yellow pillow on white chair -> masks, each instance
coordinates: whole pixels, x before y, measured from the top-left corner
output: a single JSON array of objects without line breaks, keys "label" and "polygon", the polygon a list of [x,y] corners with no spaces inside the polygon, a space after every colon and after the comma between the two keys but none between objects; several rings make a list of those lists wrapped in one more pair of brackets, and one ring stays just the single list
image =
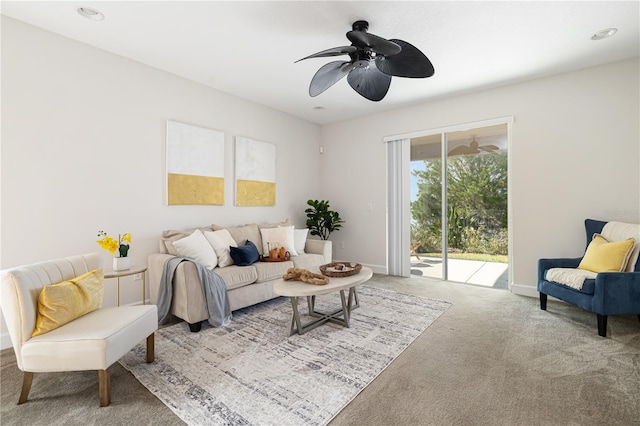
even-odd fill
[{"label": "yellow pillow on white chair", "polygon": [[104,274],[102,269],[98,268],[70,280],[55,284],[44,286],[38,298],[38,311],[35,330],[31,333],[33,337],[46,333],[88,313],[101,308],[104,290],[103,282]]}]

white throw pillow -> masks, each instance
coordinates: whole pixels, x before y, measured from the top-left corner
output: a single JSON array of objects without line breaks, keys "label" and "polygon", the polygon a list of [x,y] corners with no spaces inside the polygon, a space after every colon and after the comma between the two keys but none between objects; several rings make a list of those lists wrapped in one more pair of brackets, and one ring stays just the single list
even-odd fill
[{"label": "white throw pillow", "polygon": [[192,259],[209,269],[214,269],[218,261],[216,253],[201,231],[197,229],[187,237],[174,241],[173,244],[180,256]]},{"label": "white throw pillow", "polygon": [[291,256],[297,256],[298,254],[295,248],[294,239],[294,226],[285,226],[287,227],[267,228],[260,229],[261,233],[263,245],[262,249],[263,255],[268,256],[269,252],[269,248],[284,247],[286,251],[288,251]]},{"label": "white throw pillow", "polygon": [[223,267],[229,266],[234,264],[233,260],[230,255],[230,247],[237,247],[237,244],[227,229],[223,229],[215,231],[205,231],[204,236],[214,251],[218,258],[218,266]]},{"label": "white throw pillow", "polygon": [[305,247],[308,233],[308,229],[294,229],[294,243],[295,249],[298,254],[302,254],[306,252],[304,251]]}]

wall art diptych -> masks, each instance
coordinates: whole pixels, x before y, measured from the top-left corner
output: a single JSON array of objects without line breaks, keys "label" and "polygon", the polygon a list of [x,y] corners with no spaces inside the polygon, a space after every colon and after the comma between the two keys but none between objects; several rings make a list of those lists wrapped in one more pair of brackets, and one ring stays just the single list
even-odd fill
[{"label": "wall art diptych", "polygon": [[168,205],[224,205],[225,139],[225,133],[218,131],[167,120],[166,138],[167,186],[166,192]]},{"label": "wall art diptych", "polygon": [[235,163],[236,177],[235,190],[235,206],[274,206],[276,202],[276,145],[242,137],[235,137]]}]

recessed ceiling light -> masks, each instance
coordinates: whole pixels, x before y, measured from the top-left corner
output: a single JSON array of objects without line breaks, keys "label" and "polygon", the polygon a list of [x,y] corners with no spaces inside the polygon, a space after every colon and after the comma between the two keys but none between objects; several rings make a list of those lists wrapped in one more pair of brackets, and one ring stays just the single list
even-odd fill
[{"label": "recessed ceiling light", "polygon": [[320,106],[316,106],[312,108],[314,109],[312,110],[320,111],[325,109],[324,107]]},{"label": "recessed ceiling light", "polygon": [[591,37],[592,40],[599,40],[611,37],[612,36],[617,33],[617,28],[608,28],[599,31],[593,34]]},{"label": "recessed ceiling light", "polygon": [[104,16],[101,12],[96,9],[89,7],[79,7],[78,9],[77,7],[77,12],[82,16],[86,18],[91,20],[98,21],[104,20]]}]

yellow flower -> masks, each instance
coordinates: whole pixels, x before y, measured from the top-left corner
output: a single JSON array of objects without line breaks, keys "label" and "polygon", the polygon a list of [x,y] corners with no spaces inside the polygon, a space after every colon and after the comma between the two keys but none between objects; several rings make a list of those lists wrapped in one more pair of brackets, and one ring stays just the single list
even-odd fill
[{"label": "yellow flower", "polygon": [[107,250],[112,254],[118,249],[119,245],[117,241],[111,237],[107,236],[106,236],[101,240],[97,240],[97,242],[103,249]]},{"label": "yellow flower", "polygon": [[98,237],[103,237],[96,241],[100,246],[102,248],[109,251],[112,255],[117,251],[119,251],[121,257],[125,257],[128,255],[129,245],[131,241],[131,233],[125,233],[121,238],[119,235],[119,241],[107,235],[103,230],[98,233]]}]

